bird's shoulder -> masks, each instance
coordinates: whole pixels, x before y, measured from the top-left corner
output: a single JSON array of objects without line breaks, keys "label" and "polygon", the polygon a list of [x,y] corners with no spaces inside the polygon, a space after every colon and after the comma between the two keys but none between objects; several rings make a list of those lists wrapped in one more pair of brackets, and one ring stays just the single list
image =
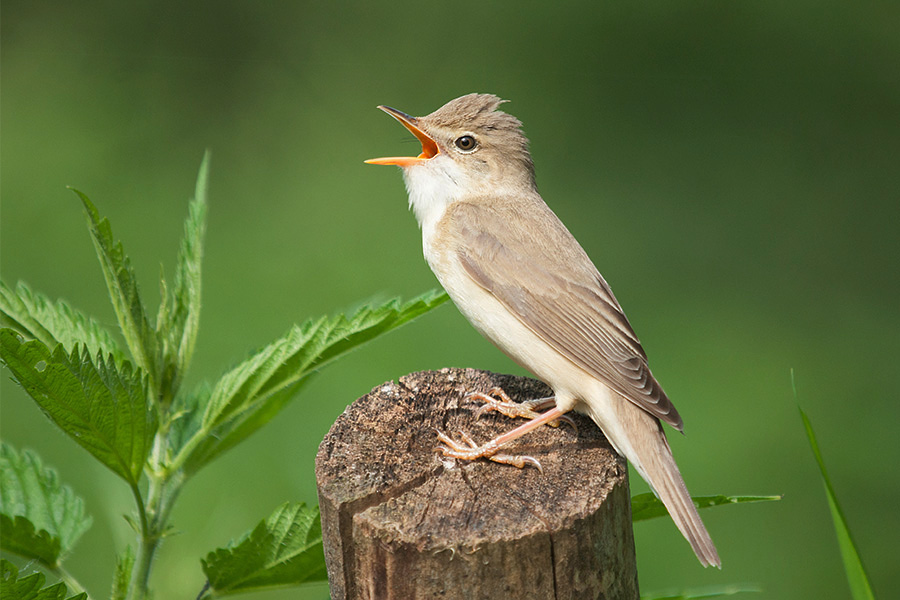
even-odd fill
[{"label": "bird's shoulder", "polygon": [[451,204],[444,215],[442,227],[447,233],[447,241],[459,251],[464,251],[474,261],[490,263],[502,258],[530,271],[545,270],[563,279],[584,285],[595,286],[599,273],[587,254],[568,229],[535,191],[487,196],[477,196]]}]

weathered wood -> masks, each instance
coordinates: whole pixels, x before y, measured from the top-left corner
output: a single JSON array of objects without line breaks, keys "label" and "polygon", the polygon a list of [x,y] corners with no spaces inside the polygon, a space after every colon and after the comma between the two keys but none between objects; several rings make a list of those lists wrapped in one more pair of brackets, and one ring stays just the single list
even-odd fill
[{"label": "weathered wood", "polygon": [[466,393],[501,386],[515,401],[550,396],[549,388],[534,380],[473,370],[445,369],[438,372],[415,373],[377,387],[345,410],[321,444],[315,461],[325,552],[333,600],[493,599],[638,599],[638,592],[626,465],[590,420],[576,414],[577,434],[569,426],[540,428],[510,446],[509,452],[534,456],[543,464],[543,474],[531,467],[520,469],[483,460],[464,462],[445,458],[435,451],[437,428],[453,436],[462,429],[481,443],[522,423],[492,412],[476,420],[473,414],[479,403],[466,399]]}]

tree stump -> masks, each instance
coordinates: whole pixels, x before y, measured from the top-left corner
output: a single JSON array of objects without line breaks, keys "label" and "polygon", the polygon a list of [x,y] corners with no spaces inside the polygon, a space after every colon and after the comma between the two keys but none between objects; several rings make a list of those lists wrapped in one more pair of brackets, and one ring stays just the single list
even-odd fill
[{"label": "tree stump", "polygon": [[447,369],[412,374],[377,387],[345,409],[321,444],[315,462],[325,550],[332,600],[502,599],[638,599],[638,590],[626,463],[618,456],[592,421],[580,415],[573,415],[579,429],[542,427],[511,444],[508,453],[531,455],[542,463],[543,473],[530,466],[520,469],[482,459],[472,462],[449,459],[436,452],[436,428],[455,437],[461,429],[481,443],[522,423],[491,412],[476,420],[473,413],[480,404],[465,394],[500,386],[516,401],[550,396],[552,392],[539,381],[469,369]]}]

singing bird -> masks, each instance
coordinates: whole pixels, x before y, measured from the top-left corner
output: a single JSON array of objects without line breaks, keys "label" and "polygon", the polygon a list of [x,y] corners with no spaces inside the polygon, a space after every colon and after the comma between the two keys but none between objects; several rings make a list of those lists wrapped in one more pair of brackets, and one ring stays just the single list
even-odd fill
[{"label": "singing bird", "polygon": [[413,117],[388,106],[378,106],[406,127],[422,144],[419,156],[369,159],[370,164],[401,166],[410,204],[423,233],[424,258],[457,307],[477,330],[520,365],[553,388],[554,397],[518,406],[502,398],[485,406],[513,416],[528,416],[530,421],[480,446],[463,433],[461,442],[439,432],[444,455],[471,460],[483,457],[521,467],[528,463],[541,466],[530,457],[510,456],[501,451],[509,442],[542,425],[556,422],[571,410],[586,414],[598,425],[616,450],[631,462],[656,493],[704,566],[722,566],[716,549],[694,505],[670,450],[661,421],[682,432],[683,421],[649,369],[646,354],[614,294],[581,246],[543,200],[536,187],[533,161],[519,119],[498,109],[504,101],[491,94],[469,94],[453,100],[425,117]]}]

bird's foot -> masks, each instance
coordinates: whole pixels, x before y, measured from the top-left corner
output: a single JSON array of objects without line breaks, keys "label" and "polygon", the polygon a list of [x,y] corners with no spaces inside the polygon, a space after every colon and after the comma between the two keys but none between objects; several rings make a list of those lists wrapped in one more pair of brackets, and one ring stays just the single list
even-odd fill
[{"label": "bird's foot", "polygon": [[[551,397],[536,399],[520,402],[515,402],[499,387],[494,387],[486,394],[478,392],[471,392],[465,397],[486,403],[477,409],[475,418],[479,418],[487,412],[496,411],[510,418],[521,418],[534,419],[540,416],[540,411],[556,406],[555,398]],[[571,417],[565,415],[547,424],[552,427],[559,427],[562,421],[569,425],[577,432],[577,426]]]},{"label": "bird's foot", "polygon": [[539,461],[531,456],[513,455],[499,453],[500,444],[495,439],[480,446],[465,432],[460,431],[459,435],[462,441],[457,441],[444,433],[438,430],[437,435],[442,444],[435,448],[445,456],[465,460],[475,460],[479,458],[487,458],[495,462],[511,465],[521,469],[527,464],[534,466],[542,473],[542,467]]}]

